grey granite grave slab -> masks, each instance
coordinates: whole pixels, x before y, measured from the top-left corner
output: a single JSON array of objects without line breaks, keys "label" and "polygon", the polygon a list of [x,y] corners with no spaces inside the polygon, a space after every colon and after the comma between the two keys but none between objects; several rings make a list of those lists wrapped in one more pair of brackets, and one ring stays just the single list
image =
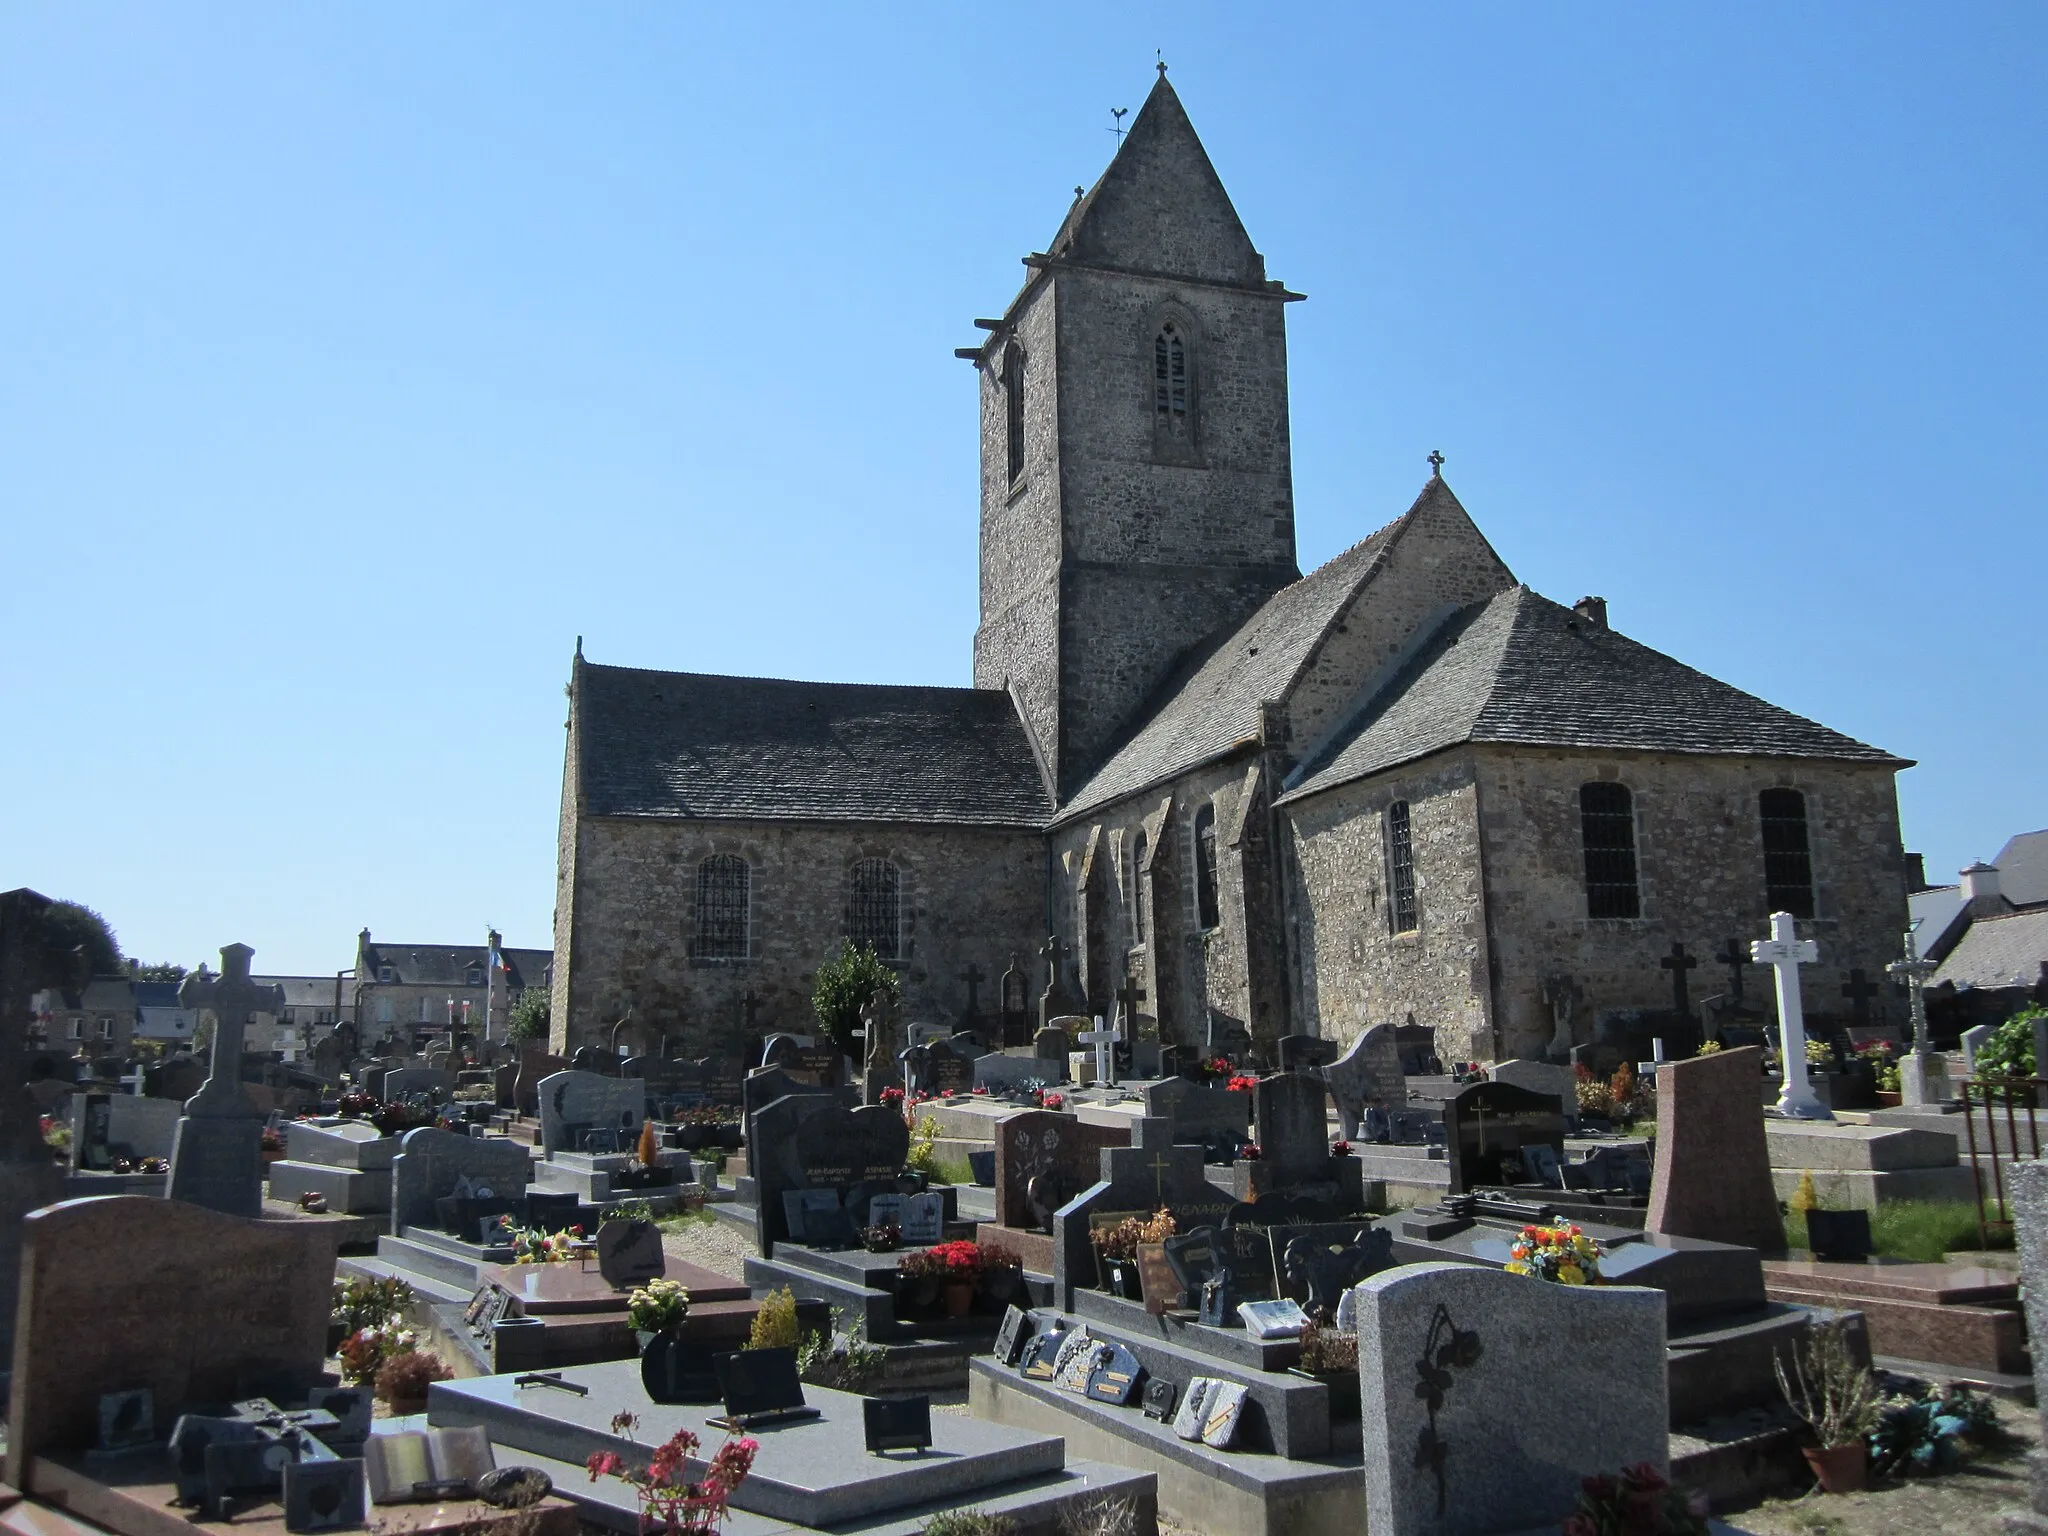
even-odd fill
[{"label": "grey granite grave slab", "polygon": [[383,1079],[383,1096],[394,1101],[416,1095],[427,1095],[438,1101],[444,1101],[454,1092],[455,1078],[451,1071],[430,1066],[393,1068]]},{"label": "grey granite grave slab", "polygon": [[1375,1108],[1388,1113],[1406,1107],[1407,1087],[1400,1060],[1395,1024],[1378,1024],[1363,1030],[1338,1059],[1325,1068],[1323,1073],[1338,1115],[1341,1136],[1356,1142],[1365,1109]]},{"label": "grey granite grave slab", "polygon": [[368,1171],[388,1170],[399,1146],[399,1137],[385,1135],[366,1120],[291,1121],[285,1125],[286,1156],[293,1161]]},{"label": "grey granite grave slab", "polygon": [[1047,1059],[1035,1056],[992,1053],[976,1058],[974,1062],[974,1087],[987,1089],[991,1094],[1000,1095],[1012,1092],[1028,1082],[1035,1081],[1049,1085],[1065,1080],[1063,1072],[1056,1071]]},{"label": "grey granite grave slab", "polygon": [[1202,1144],[1212,1131],[1243,1139],[1251,1115],[1251,1096],[1178,1078],[1170,1078],[1145,1085],[1141,1091],[1147,1118],[1163,1118],[1171,1124],[1173,1141],[1180,1144]]},{"label": "grey granite grave slab", "polygon": [[394,1234],[402,1235],[408,1226],[432,1226],[436,1217],[435,1200],[454,1194],[459,1180],[466,1176],[475,1184],[489,1187],[498,1194],[517,1194],[527,1187],[532,1166],[528,1148],[508,1140],[474,1138],[424,1126],[406,1133],[392,1165],[392,1209]]},{"label": "grey granite grave slab", "polygon": [[1299,1071],[1278,1073],[1261,1079],[1254,1093],[1254,1111],[1262,1161],[1280,1189],[1297,1180],[1325,1179],[1329,1176],[1330,1148],[1325,1115],[1325,1085],[1320,1078]]},{"label": "grey granite grave slab", "polygon": [[1646,1461],[1663,1473],[1669,1467],[1664,1299],[1654,1291],[1631,1287],[1568,1287],[1489,1270],[1430,1263],[1385,1271],[1356,1287],[1367,1525],[1378,1536],[1482,1536],[1560,1521],[1576,1508],[1581,1478]]},{"label": "grey granite grave slab", "polygon": [[1574,1116],[1577,1112],[1576,1071],[1570,1064],[1555,1064],[1538,1061],[1515,1059],[1499,1063],[1490,1069],[1490,1080],[1558,1098],[1563,1113]]},{"label": "grey granite grave slab", "polygon": [[620,1149],[628,1149],[648,1114],[647,1083],[641,1079],[616,1078],[571,1069],[542,1079],[537,1089],[542,1125],[542,1145],[548,1153],[580,1150],[571,1138],[577,1128],[610,1130],[620,1135]]},{"label": "grey granite grave slab", "polygon": [[[812,1528],[830,1528],[920,1503],[969,1497],[979,1490],[1061,1470],[1065,1451],[1057,1435],[1026,1434],[956,1414],[934,1415],[932,1450],[916,1457],[878,1457],[867,1454],[860,1396],[806,1384],[805,1401],[820,1410],[819,1417],[754,1432],[760,1446],[751,1474],[734,1495],[734,1508]],[[517,1387],[511,1375],[437,1383],[429,1393],[428,1419],[435,1427],[482,1426],[496,1442],[579,1465],[594,1451],[614,1451],[632,1460],[687,1426],[710,1448],[725,1440],[725,1432],[706,1423],[721,1407],[650,1405],[636,1360],[562,1369],[562,1380],[588,1388],[587,1396],[543,1387]],[[623,1410],[640,1416],[633,1442],[613,1433],[610,1420]]]}]

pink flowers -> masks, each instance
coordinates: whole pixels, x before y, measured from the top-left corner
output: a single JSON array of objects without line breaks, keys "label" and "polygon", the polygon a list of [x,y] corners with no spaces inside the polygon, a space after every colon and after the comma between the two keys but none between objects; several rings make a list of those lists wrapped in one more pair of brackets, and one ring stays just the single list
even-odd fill
[{"label": "pink flowers", "polygon": [[702,1479],[694,1483],[687,1480],[688,1468],[700,1445],[697,1435],[683,1428],[655,1450],[645,1470],[627,1470],[623,1457],[612,1451],[593,1452],[585,1463],[591,1482],[609,1474],[636,1485],[639,1494],[642,1531],[667,1536],[709,1536],[723,1523],[730,1497],[750,1473],[759,1443],[750,1437],[728,1438],[713,1455]]}]

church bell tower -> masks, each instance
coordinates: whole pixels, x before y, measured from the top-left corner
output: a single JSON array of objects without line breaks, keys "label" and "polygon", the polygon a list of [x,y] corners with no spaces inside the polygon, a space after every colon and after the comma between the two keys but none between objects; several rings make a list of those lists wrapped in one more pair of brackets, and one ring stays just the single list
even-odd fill
[{"label": "church bell tower", "polygon": [[1275,591],[1298,578],[1292,499],[1284,309],[1297,295],[1265,277],[1265,269],[1161,65],[1160,77],[1100,180],[1077,197],[1049,250],[1025,258],[1029,277],[980,347],[962,351],[978,365],[981,428],[980,623],[975,640],[975,685],[1014,691],[1065,801],[1138,724],[1163,682],[1203,643],[1239,625]]}]

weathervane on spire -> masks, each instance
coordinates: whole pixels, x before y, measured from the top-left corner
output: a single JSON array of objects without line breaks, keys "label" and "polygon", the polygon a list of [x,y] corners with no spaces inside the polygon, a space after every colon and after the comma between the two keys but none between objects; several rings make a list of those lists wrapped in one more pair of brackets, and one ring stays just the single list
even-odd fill
[{"label": "weathervane on spire", "polygon": [[1426,458],[1432,467],[1432,479],[1441,480],[1441,468],[1446,461],[1440,451],[1433,450]]},{"label": "weathervane on spire", "polygon": [[1120,146],[1121,137],[1124,131],[1121,127],[1121,118],[1128,113],[1128,108],[1109,109],[1114,120],[1114,125],[1111,130],[1116,137]]}]

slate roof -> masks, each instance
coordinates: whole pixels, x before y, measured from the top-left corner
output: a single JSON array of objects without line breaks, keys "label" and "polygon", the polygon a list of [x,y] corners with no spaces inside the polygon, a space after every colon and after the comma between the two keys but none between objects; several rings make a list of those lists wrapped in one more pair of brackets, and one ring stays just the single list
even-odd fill
[{"label": "slate roof", "polygon": [[2027,907],[2048,903],[2048,829],[2013,836],[1991,861],[1998,871],[2001,893],[2016,907]]},{"label": "slate roof", "polygon": [[957,688],[820,683],[627,669],[582,662],[576,674],[577,744],[583,812],[593,816],[745,820],[874,821],[1041,828],[1052,810],[1029,738],[1007,691]]},{"label": "slate roof", "polygon": [[2048,908],[1976,919],[1929,980],[1932,985],[1951,983],[1960,988],[1986,988],[2032,987],[2042,977],[2042,965],[2048,961]]},{"label": "slate roof", "polygon": [[1060,821],[1079,816],[1222,756],[1260,735],[1260,701],[1285,699],[1301,669],[1330,625],[1378,560],[1403,520],[1397,518],[1306,576],[1275,593],[1247,622],[1180,674],[1140,729],[1096,771],[1059,812]]},{"label": "slate roof", "polygon": [[1966,925],[1962,921],[1966,907],[1960,885],[1931,887],[1908,895],[1909,915],[1916,922],[1915,939],[1918,951],[1924,957],[1938,961],[1944,957]]},{"label": "slate roof", "polygon": [[332,1008],[335,1003],[335,980],[333,976],[310,976],[269,975],[265,976],[252,976],[251,980],[260,985],[281,985],[284,989],[286,1007]]},{"label": "slate roof", "polygon": [[1905,761],[1726,685],[1518,585],[1458,613],[1359,713],[1324,752],[1290,776],[1283,801],[1297,800],[1464,742],[1709,754],[1819,758],[1907,766]]},{"label": "slate roof", "polygon": [[[371,943],[362,953],[360,983],[375,985],[381,968],[389,965],[395,972],[392,984],[466,987],[468,969],[488,966],[488,945],[412,944],[379,940]],[[553,960],[552,950],[520,949],[505,946],[499,952],[510,963],[509,984],[514,990],[547,983]],[[324,1002],[332,1004],[332,984],[330,978]],[[270,978],[285,982],[292,978]],[[294,1001],[287,990],[288,1003]]]}]

